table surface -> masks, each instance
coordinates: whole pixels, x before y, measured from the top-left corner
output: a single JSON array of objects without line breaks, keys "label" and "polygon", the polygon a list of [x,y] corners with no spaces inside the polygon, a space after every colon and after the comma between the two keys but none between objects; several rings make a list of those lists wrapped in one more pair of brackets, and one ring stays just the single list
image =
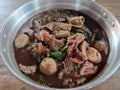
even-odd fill
[{"label": "table surface", "polygon": [[[22,82],[13,76],[7,69],[3,63],[1,59],[0,60],[0,90],[35,90],[34,88]],[[1,26],[4,21],[8,16],[9,15],[18,8],[25,3],[29,1],[30,0],[0,0],[0,28]],[[120,67],[110,78],[103,83],[98,86],[91,89],[89,90],[120,90]],[[95,1],[101,4],[113,13],[113,16],[114,14],[119,21],[120,21],[120,0],[97,0]]]}]

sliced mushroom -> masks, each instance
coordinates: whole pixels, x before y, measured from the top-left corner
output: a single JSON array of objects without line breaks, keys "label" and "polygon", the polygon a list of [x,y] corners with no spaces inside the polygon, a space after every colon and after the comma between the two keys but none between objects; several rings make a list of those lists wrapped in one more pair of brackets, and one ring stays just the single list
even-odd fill
[{"label": "sliced mushroom", "polygon": [[85,21],[85,18],[83,16],[79,16],[77,17],[67,18],[69,23],[72,24],[73,27],[80,28],[82,27]]},{"label": "sliced mushroom", "polygon": [[54,34],[56,38],[65,38],[69,36],[70,34],[70,32],[69,31],[65,31],[61,30],[62,31],[54,31],[54,33],[52,34]]},{"label": "sliced mushroom", "polygon": [[24,47],[28,44],[29,40],[29,38],[26,34],[22,34],[18,36],[17,36],[15,40],[15,47],[19,48],[23,48]]},{"label": "sliced mushroom", "polygon": [[33,36],[33,32],[34,33],[32,29],[26,28],[21,30],[24,32],[22,33],[26,33],[30,36]]},{"label": "sliced mushroom", "polygon": [[88,43],[85,41],[83,41],[80,46],[80,49],[83,55],[85,60],[87,60],[88,59],[86,49],[87,51]]},{"label": "sliced mushroom", "polygon": [[101,54],[98,52],[98,50],[92,47],[88,47],[87,54],[89,61],[94,62],[92,63],[97,63],[101,62],[102,58]]},{"label": "sliced mushroom", "polygon": [[96,41],[95,43],[95,47],[98,51],[102,51],[105,50],[106,46],[107,48],[107,43],[105,41],[99,40],[100,41]]},{"label": "sliced mushroom", "polygon": [[27,66],[20,64],[19,65],[20,70],[26,74],[32,74],[36,72],[37,66],[35,65],[31,66]]},{"label": "sliced mushroom", "polygon": [[41,61],[43,62],[41,62],[39,67],[41,72],[47,75],[51,75],[55,73],[57,70],[57,65],[55,61],[53,60],[55,59],[50,58],[46,58]]},{"label": "sliced mushroom", "polygon": [[67,31],[71,31],[72,26],[70,25],[72,24],[68,24],[59,22],[52,22],[46,25],[46,27],[52,31],[62,31],[60,30]]}]

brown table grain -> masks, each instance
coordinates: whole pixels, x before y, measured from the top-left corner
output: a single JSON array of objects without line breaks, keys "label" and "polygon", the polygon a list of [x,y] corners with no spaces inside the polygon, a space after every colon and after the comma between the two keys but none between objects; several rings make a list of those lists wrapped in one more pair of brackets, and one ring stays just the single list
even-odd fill
[{"label": "brown table grain", "polygon": [[[34,88],[22,82],[12,75],[7,69],[0,58],[0,90],[35,90]],[[0,28],[2,24],[8,16],[9,15],[18,8],[25,3],[31,0],[0,0]],[[120,67],[108,80],[96,87],[91,89],[92,90],[120,90]],[[113,14],[113,16],[114,14],[119,21],[120,21],[120,0],[97,0],[95,1],[101,4],[111,11]]]}]

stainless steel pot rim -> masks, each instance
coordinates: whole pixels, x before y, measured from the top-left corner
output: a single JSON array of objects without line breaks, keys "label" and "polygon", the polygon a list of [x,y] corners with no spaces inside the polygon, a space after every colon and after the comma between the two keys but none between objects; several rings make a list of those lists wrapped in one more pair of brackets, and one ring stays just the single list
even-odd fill
[{"label": "stainless steel pot rim", "polygon": [[[18,9],[12,14],[7,18],[2,27],[0,31],[0,50],[1,57],[3,61],[7,67],[12,73],[14,76],[18,78],[22,81],[34,87],[41,89],[46,89],[53,90],[56,88],[51,88],[42,86],[35,84],[32,83],[27,81],[21,77],[19,77],[19,76],[9,65],[5,60],[6,60],[5,57],[5,55],[1,54],[7,50],[1,48],[2,47],[1,44],[1,37],[3,37],[3,35],[1,35],[4,29],[4,28],[11,18],[20,10],[24,7],[25,7],[34,2],[35,1],[31,1],[27,3]],[[113,69],[115,70],[110,71],[112,72],[107,75],[109,76],[106,76],[102,79],[100,80],[99,78],[99,81],[89,82],[92,84],[85,84],[85,86],[82,86],[73,88],[69,88],[69,90],[74,90],[72,89],[79,90],[77,89],[84,90],[87,88],[92,88],[93,86],[97,86],[99,84],[103,82],[107,79],[119,68],[120,64],[120,59],[118,63],[117,63],[115,68]],[[115,21],[119,28],[120,28],[119,23],[112,14],[110,14],[110,13],[107,9],[106,11],[111,15],[109,16],[112,16],[113,19],[115,19]],[[102,8],[98,3],[97,6],[101,7]],[[57,90],[61,90],[61,89],[57,89]],[[67,90],[65,89],[63,89],[63,90]]]}]

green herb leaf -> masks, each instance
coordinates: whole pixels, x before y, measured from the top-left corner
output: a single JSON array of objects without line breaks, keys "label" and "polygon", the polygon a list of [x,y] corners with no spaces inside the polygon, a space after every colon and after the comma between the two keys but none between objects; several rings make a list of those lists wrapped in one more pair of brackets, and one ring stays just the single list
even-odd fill
[{"label": "green herb leaf", "polygon": [[32,50],[35,46],[36,48],[37,43],[31,43],[30,46],[27,47],[25,51]]},{"label": "green herb leaf", "polygon": [[46,22],[45,21],[41,21],[41,25],[46,25]]},{"label": "green herb leaf", "polygon": [[64,46],[64,47],[59,50],[61,51],[66,51],[68,48],[68,46]]},{"label": "green herb leaf", "polygon": [[50,13],[49,16],[54,18],[58,17],[58,14],[56,13]]},{"label": "green herb leaf", "polygon": [[73,35],[74,33],[75,32],[70,32],[70,35]]},{"label": "green herb leaf", "polygon": [[75,66],[78,70],[80,68],[80,64],[75,64]]},{"label": "green herb leaf", "polygon": [[81,32],[77,31],[74,31],[76,30],[72,31],[71,30],[70,35],[73,35]]},{"label": "green herb leaf", "polygon": [[60,51],[53,51],[55,52],[50,52],[50,57],[51,57],[60,61],[62,61],[65,56],[65,53],[64,53]]},{"label": "green herb leaf", "polygon": [[42,74],[39,75],[39,81],[40,79],[41,83],[45,83],[45,82],[44,78]]},{"label": "green herb leaf", "polygon": [[86,38],[88,38],[88,36],[86,32],[84,32],[85,39]]}]

